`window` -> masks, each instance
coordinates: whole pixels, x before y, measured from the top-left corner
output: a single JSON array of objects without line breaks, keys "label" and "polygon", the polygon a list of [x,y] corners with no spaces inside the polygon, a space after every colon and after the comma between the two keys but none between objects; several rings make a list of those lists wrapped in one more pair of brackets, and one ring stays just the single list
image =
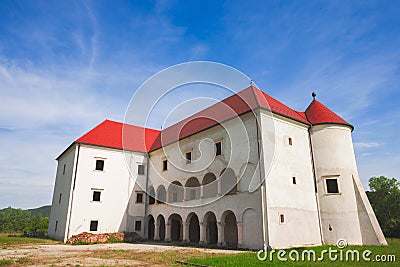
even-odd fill
[{"label": "window", "polygon": [[296,184],[296,177],[292,177],[292,183],[295,184]]},{"label": "window", "polygon": [[187,164],[191,163],[192,157],[192,153],[190,152],[186,152],[186,162]]},{"label": "window", "polygon": [[339,193],[338,181],[337,178],[329,178],[325,179],[326,181],[326,185],[327,193],[330,193],[335,194]]},{"label": "window", "polygon": [[64,164],[63,167],[63,175],[65,175],[66,168],[66,164]]},{"label": "window", "polygon": [[91,200],[98,202],[100,201],[101,192],[99,191],[93,191],[93,199]]},{"label": "window", "polygon": [[58,219],[55,223],[55,230],[53,231],[57,232],[58,224]]},{"label": "window", "polygon": [[172,202],[177,202],[178,196],[178,195],[175,191],[172,196],[174,196],[172,198]]},{"label": "window", "polygon": [[143,193],[137,193],[136,202],[137,203],[143,203]]},{"label": "window", "polygon": [[90,221],[90,231],[97,231],[98,227],[98,221],[96,220],[92,221]]},{"label": "window", "polygon": [[60,205],[62,197],[62,193],[59,194],[59,200],[58,202]]},{"label": "window", "polygon": [[96,166],[95,170],[99,171],[103,171],[104,169],[104,160],[98,159],[96,161]]},{"label": "window", "polygon": [[168,162],[167,159],[164,159],[163,162],[163,171],[166,171],[168,166]]},{"label": "window", "polygon": [[136,221],[135,224],[135,231],[141,231],[141,221]]},{"label": "window", "polygon": [[142,164],[138,165],[138,174],[140,175],[144,175],[145,171],[144,165],[140,165]]},{"label": "window", "polygon": [[215,144],[216,152],[216,156],[221,155],[222,153],[222,146],[221,142],[216,142]]},{"label": "window", "polygon": [[190,200],[192,200],[196,198],[196,190],[192,190],[194,189],[190,190],[190,195],[189,196]]},{"label": "window", "polygon": [[292,138],[289,137],[288,139],[288,143],[291,147],[292,145]]},{"label": "window", "polygon": [[284,214],[280,214],[279,216],[280,224],[286,223],[285,222]]}]

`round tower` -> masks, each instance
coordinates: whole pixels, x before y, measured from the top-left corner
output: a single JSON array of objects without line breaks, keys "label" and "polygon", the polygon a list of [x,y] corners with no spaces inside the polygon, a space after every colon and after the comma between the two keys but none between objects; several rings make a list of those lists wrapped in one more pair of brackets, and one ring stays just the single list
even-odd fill
[{"label": "round tower", "polygon": [[336,244],[339,239],[344,239],[350,244],[360,245],[365,244],[381,244],[383,235],[380,238],[381,231],[360,181],[358,174],[351,135],[353,126],[341,118],[321,103],[315,99],[315,93],[313,93],[314,99],[305,112],[308,120],[311,124],[310,131],[310,140],[313,157],[314,168],[316,181],[317,199],[319,207],[322,239],[325,244]]}]

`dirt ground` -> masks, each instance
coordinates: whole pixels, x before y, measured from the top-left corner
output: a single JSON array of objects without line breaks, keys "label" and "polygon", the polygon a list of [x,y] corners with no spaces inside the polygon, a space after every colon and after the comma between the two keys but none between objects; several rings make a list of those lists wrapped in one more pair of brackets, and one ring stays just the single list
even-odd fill
[{"label": "dirt ground", "polygon": [[217,254],[222,254],[241,253],[238,251],[213,249],[181,247],[173,246],[150,244],[139,244],[116,243],[112,244],[78,245],[48,244],[25,244],[5,246],[0,248],[0,259],[12,260],[12,266],[111,266],[180,266],[176,262],[177,260],[184,261],[188,258],[197,257],[205,257]]}]

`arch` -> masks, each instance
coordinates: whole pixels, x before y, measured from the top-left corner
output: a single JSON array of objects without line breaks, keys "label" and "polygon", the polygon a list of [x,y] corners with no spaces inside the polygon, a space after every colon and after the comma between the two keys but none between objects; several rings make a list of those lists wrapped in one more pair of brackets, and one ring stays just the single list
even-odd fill
[{"label": "arch", "polygon": [[242,228],[243,236],[243,247],[250,248],[261,248],[263,244],[263,240],[262,235],[259,234],[262,233],[262,229],[261,225],[262,225],[260,216],[257,213],[254,209],[250,208],[248,208],[243,212],[242,216],[243,230]]},{"label": "arch", "polygon": [[148,201],[149,205],[151,205],[155,204],[155,192],[153,186],[150,186],[148,190],[148,194],[147,192],[148,197]]},{"label": "arch", "polygon": [[166,202],[166,191],[164,186],[163,185],[159,185],[161,186],[158,186],[157,191],[157,203],[162,204]]},{"label": "arch", "polygon": [[234,172],[231,168],[226,168],[224,169],[223,169],[220,175],[221,193],[221,194],[225,195],[226,194],[233,194],[237,192],[237,180],[236,176]]},{"label": "arch", "polygon": [[175,213],[169,216],[168,223],[170,225],[171,229],[170,233],[171,237],[170,240],[173,241],[182,241],[182,219],[180,215]]},{"label": "arch", "polygon": [[164,216],[160,214],[157,218],[158,229],[159,233],[158,234],[159,240],[164,241],[165,239],[165,221]]},{"label": "arch", "polygon": [[197,178],[196,177],[192,177],[188,179],[185,184],[186,196],[186,200],[190,200],[199,199],[200,197],[200,184]]},{"label": "arch", "polygon": [[186,223],[188,224],[188,229],[189,233],[188,238],[189,236],[189,242],[194,243],[198,243],[200,239],[200,228],[198,216],[193,212],[188,215]]},{"label": "arch", "polygon": [[148,223],[147,232],[148,230],[147,235],[148,240],[154,240],[154,236],[155,224],[154,218],[151,214],[150,216],[149,214],[147,222]]},{"label": "arch", "polygon": [[246,162],[242,167],[241,166],[239,178],[240,177],[239,183],[240,185],[240,191],[243,192],[253,192],[258,189],[260,185],[260,181],[259,174],[256,170],[256,165],[250,162]]},{"label": "arch", "polygon": [[238,239],[238,233],[236,217],[234,213],[232,211],[228,210],[223,213],[222,216],[221,220],[224,224],[224,239],[227,247],[237,247]]},{"label": "arch", "polygon": [[218,192],[218,181],[216,180],[216,176],[212,173],[207,173],[203,178],[202,185],[203,183],[203,197],[206,198],[213,197],[217,196]]},{"label": "arch", "polygon": [[168,202],[170,202],[170,203],[183,201],[183,196],[184,188],[183,188],[181,183],[177,181],[174,181],[169,185],[168,190]]},{"label": "arch", "polygon": [[218,235],[217,220],[215,214],[212,212],[210,211],[205,214],[203,221],[205,229],[205,242],[208,244],[217,244],[218,239]]}]

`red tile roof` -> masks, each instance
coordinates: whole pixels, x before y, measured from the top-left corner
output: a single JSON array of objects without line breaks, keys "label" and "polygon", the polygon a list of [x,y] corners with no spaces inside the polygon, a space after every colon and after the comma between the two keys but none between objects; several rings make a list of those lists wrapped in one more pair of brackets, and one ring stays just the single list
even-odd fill
[{"label": "red tile roof", "polygon": [[320,102],[314,99],[310,105],[307,108],[305,112],[307,119],[311,124],[315,125],[327,123],[341,124],[351,126],[349,127],[353,128],[353,126],[344,120]]},{"label": "red tile roof", "polygon": [[[131,150],[141,152],[146,152],[149,150],[147,148],[151,146],[157,136],[159,135],[160,131],[152,129],[140,127],[113,121],[106,120],[75,141],[79,143],[95,145],[106,147]],[[124,130],[124,135],[131,137],[123,142],[123,128]]]},{"label": "red tile roof", "polygon": [[[209,107],[161,131],[121,123],[108,120],[104,121],[86,134],[75,141],[81,143],[101,146],[143,152],[147,152],[151,151],[219,124],[234,117],[241,115],[257,108],[262,108],[305,124],[337,123],[352,126],[319,102],[315,100],[311,103],[305,112],[295,111],[254,86],[252,86]],[[123,134],[129,138],[123,142]]]}]

